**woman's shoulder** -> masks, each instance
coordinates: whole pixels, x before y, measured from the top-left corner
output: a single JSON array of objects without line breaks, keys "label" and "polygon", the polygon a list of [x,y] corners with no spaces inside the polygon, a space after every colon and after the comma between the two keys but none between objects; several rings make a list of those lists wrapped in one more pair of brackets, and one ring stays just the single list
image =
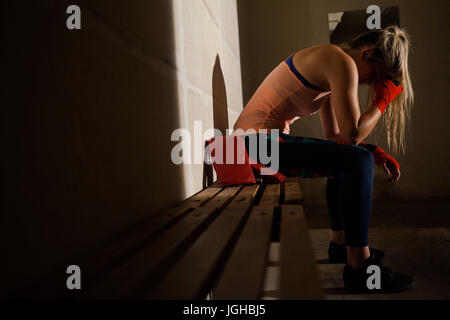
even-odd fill
[{"label": "woman's shoulder", "polygon": [[311,76],[317,79],[317,71],[321,70],[326,73],[333,72],[339,73],[343,75],[347,74],[348,75],[357,74],[357,69],[356,64],[352,57],[341,48],[340,46],[332,44],[321,44],[301,50],[296,52],[293,59],[295,64],[296,64],[308,73],[313,75]]},{"label": "woman's shoulder", "polygon": [[333,62],[354,63],[354,61],[340,46],[333,44],[321,44],[300,50],[295,53],[294,58],[301,59],[315,59],[320,60],[324,62],[328,61]]}]

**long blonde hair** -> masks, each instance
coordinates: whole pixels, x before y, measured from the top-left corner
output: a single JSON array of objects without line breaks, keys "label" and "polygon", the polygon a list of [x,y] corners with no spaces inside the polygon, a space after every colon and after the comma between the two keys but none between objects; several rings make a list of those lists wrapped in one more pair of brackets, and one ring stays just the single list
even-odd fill
[{"label": "long blonde hair", "polygon": [[[372,59],[376,61],[383,62],[387,68],[390,77],[400,82],[404,89],[401,94],[394,99],[386,110],[382,121],[385,125],[387,134],[387,141],[389,147],[396,156],[401,149],[405,154],[405,135],[406,127],[409,127],[411,108],[414,101],[414,94],[411,83],[408,66],[408,60],[410,41],[409,36],[405,30],[396,26],[389,26],[383,29],[370,31],[358,36],[348,43],[343,44],[342,46],[357,49],[365,45],[372,45],[375,47]],[[369,89],[368,100],[368,105],[373,101],[374,95],[374,87],[372,84]]]}]

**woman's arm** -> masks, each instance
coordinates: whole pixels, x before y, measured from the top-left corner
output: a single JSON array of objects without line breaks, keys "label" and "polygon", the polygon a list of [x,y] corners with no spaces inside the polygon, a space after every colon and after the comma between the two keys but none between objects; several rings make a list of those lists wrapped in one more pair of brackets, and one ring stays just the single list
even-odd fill
[{"label": "woman's arm", "polygon": [[366,138],[375,127],[381,116],[380,110],[374,105],[369,106],[362,115],[360,109],[358,95],[358,71],[355,63],[352,58],[347,56],[338,54],[329,61],[329,68],[327,74],[331,92],[331,104],[335,113],[337,123],[340,130],[340,135],[338,138],[338,142],[346,144],[358,144]]},{"label": "woman's arm", "polygon": [[337,122],[336,117],[330,102],[330,97],[328,96],[324,101],[318,111],[323,131],[324,134],[327,140],[337,141],[340,133],[339,127]]},{"label": "woman's arm", "polygon": [[[400,167],[397,161],[386,153],[380,148],[372,144],[366,144],[361,142],[357,145],[364,147],[374,155],[375,163],[379,166],[383,168],[386,175],[392,175],[388,181],[394,183],[398,181],[400,177]],[[338,142],[341,142],[338,124],[329,98],[327,98],[321,106],[318,112],[320,117],[321,122],[323,131],[327,140]]]},{"label": "woman's arm", "polygon": [[[329,97],[324,101],[324,102],[318,111],[323,131],[326,138],[328,140],[339,142],[342,140],[340,136],[340,132],[337,120]],[[367,111],[360,116],[365,117]],[[357,143],[358,144],[362,142],[362,140]]]}]

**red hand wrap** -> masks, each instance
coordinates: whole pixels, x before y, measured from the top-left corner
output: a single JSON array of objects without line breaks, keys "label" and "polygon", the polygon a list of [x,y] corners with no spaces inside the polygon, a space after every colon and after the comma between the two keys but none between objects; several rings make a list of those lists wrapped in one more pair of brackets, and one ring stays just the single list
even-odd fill
[{"label": "red hand wrap", "polygon": [[365,148],[371,152],[374,157],[374,162],[379,166],[383,166],[385,163],[387,167],[392,173],[392,170],[400,168],[399,164],[394,158],[389,155],[382,149],[377,146],[372,144],[360,143],[359,146],[361,146]]},{"label": "red hand wrap", "polygon": [[397,85],[392,80],[388,79],[384,79],[376,82],[374,86],[375,92],[375,97],[373,103],[379,110],[383,113],[391,101],[393,101],[403,90],[403,86]]}]

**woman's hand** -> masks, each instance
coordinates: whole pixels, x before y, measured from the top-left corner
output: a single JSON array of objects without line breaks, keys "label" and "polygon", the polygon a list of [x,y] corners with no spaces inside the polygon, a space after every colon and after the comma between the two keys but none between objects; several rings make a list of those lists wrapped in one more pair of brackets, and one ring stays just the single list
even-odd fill
[{"label": "woman's hand", "polygon": [[397,167],[388,161],[385,163],[383,163],[383,168],[386,175],[388,176],[392,175],[392,177],[388,179],[388,182],[394,183],[398,181],[401,175],[399,167]]},{"label": "woman's hand", "polygon": [[360,143],[359,146],[363,147],[371,152],[374,158],[375,164],[383,168],[386,175],[391,176],[387,181],[394,183],[398,181],[401,176],[399,163],[392,157],[385,152],[384,150],[377,146],[372,144]]},{"label": "woman's hand", "polygon": [[375,94],[373,104],[379,109],[382,114],[388,106],[403,90],[403,88],[398,81],[390,79],[385,79],[378,81],[374,84]]}]

